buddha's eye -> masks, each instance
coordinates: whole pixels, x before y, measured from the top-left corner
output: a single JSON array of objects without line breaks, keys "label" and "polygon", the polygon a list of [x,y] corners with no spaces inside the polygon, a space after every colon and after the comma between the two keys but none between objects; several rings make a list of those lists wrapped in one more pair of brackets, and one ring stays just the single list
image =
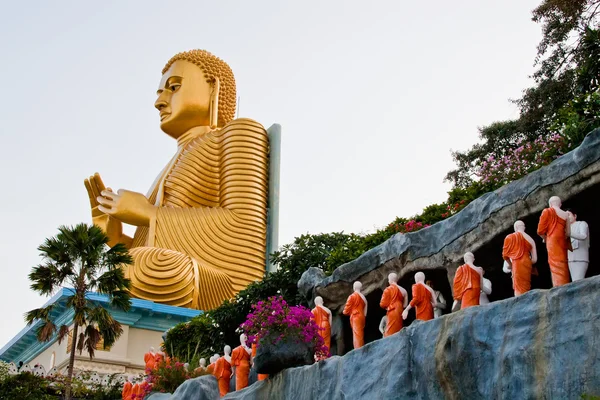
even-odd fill
[{"label": "buddha's eye", "polygon": [[173,84],[169,86],[169,89],[174,92],[182,85],[179,84]]}]

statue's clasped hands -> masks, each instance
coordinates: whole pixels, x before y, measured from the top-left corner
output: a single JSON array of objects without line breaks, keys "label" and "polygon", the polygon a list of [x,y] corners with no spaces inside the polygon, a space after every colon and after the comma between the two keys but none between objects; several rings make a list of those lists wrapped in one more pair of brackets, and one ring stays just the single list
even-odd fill
[{"label": "statue's clasped hands", "polygon": [[116,193],[110,188],[106,188],[97,173],[93,177],[85,183],[88,189],[91,204],[100,212],[106,215],[113,217],[122,222],[136,226],[149,226],[151,220],[156,215],[157,207],[151,204],[143,194],[123,189],[119,189]]}]

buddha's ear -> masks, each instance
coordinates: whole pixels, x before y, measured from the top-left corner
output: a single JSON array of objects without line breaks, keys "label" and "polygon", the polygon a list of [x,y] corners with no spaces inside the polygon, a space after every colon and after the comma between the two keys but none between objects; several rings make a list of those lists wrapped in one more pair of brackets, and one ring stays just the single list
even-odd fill
[{"label": "buddha's ear", "polygon": [[219,78],[215,77],[213,84],[210,100],[210,107],[209,111],[210,117],[210,125],[211,129],[217,128],[218,124],[218,106],[219,102],[220,82]]}]

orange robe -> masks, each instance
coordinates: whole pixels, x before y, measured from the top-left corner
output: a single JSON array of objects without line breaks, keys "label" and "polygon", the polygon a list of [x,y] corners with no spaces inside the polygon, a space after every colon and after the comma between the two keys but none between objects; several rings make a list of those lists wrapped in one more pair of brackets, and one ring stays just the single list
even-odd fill
[{"label": "orange robe", "polygon": [[503,258],[508,261],[510,258],[512,265],[512,271],[513,287],[515,295],[516,296],[522,295],[531,289],[532,261],[530,256],[532,248],[532,246],[521,233],[517,232],[508,235],[505,239],[503,249]]},{"label": "orange robe", "polygon": [[131,396],[130,398],[132,399],[139,400],[143,399],[144,395],[144,389],[140,384],[136,383],[132,388]]},{"label": "orange robe", "polygon": [[210,363],[212,364],[209,364],[206,370],[209,373],[214,375],[214,373],[215,363]]},{"label": "orange robe", "polygon": [[353,333],[353,345],[354,349],[361,348],[364,344],[364,334],[365,320],[366,318],[364,308],[365,310],[365,302],[362,298],[359,293],[355,292],[348,298],[342,314],[350,316],[350,322]]},{"label": "orange robe", "polygon": [[248,386],[248,379],[250,368],[250,355],[244,347],[240,345],[233,350],[231,356],[231,364],[235,367],[236,385],[236,391],[244,388]]},{"label": "orange robe", "polygon": [[144,357],[145,367],[147,371],[148,369],[153,370],[155,367],[156,363],[156,359],[155,354],[153,354],[150,352],[149,352],[144,355]]},{"label": "orange robe", "polygon": [[416,308],[416,319],[425,321],[433,319],[434,315],[432,303],[432,293],[422,284],[419,283],[412,285],[412,295],[413,297],[410,303],[410,306]]},{"label": "orange robe", "polygon": [[131,382],[127,381],[126,381],[123,388],[122,393],[122,400],[131,400],[133,386]]},{"label": "orange robe", "polygon": [[546,208],[542,213],[538,226],[537,233],[541,236],[545,236],[548,255],[548,262],[551,270],[552,282],[554,287],[563,285],[570,282],[570,278],[568,266],[568,250],[570,246],[570,242],[567,237],[566,232],[566,221],[559,217],[553,208]]},{"label": "orange robe", "polygon": [[328,350],[330,349],[331,335],[331,327],[329,319],[331,315],[324,309],[322,307],[316,306],[312,311],[313,316],[316,323],[319,328],[319,334],[324,339],[324,343]]},{"label": "orange robe", "polygon": [[480,294],[481,290],[481,275],[467,264],[466,264],[459,267],[456,273],[453,284],[454,294],[454,300],[461,300],[461,309],[473,306],[479,305]]},{"label": "orange robe", "polygon": [[229,391],[229,386],[232,372],[230,363],[224,357],[220,357],[215,364],[214,371],[213,375],[217,378],[218,382],[219,390],[221,397],[225,396]]},{"label": "orange robe", "polygon": [[[261,374],[259,373],[257,377],[257,378],[259,381],[264,380],[270,375],[266,374]],[[257,347],[256,343],[253,343],[251,349],[252,349],[252,353],[251,356],[254,357],[255,357],[257,349]]]},{"label": "orange robe", "polygon": [[404,297],[400,289],[397,285],[389,285],[384,291],[380,303],[380,307],[387,309],[387,324],[384,333],[384,338],[402,330],[403,325],[403,321],[402,317]]}]

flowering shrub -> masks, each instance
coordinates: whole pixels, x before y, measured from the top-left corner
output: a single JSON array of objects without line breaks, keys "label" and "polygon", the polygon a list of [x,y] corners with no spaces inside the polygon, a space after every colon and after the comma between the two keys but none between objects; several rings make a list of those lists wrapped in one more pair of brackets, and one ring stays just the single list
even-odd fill
[{"label": "flowering shrub", "polygon": [[413,219],[404,222],[403,223],[401,219],[397,218],[394,222],[390,223],[386,228],[393,233],[405,233],[414,232],[427,227],[431,225],[427,224],[424,224]]},{"label": "flowering shrub", "polygon": [[298,343],[305,343],[311,345],[314,349],[316,358],[322,358],[328,355],[329,350],[324,344],[323,338],[319,334],[319,328],[313,319],[313,315],[308,308],[301,306],[294,306],[290,307],[284,299],[280,296],[273,296],[264,301],[260,301],[256,304],[252,305],[252,312],[247,316],[247,320],[240,326],[248,337],[248,344],[261,343],[267,343],[276,344],[284,340],[292,340]]},{"label": "flowering shrub", "polygon": [[189,371],[185,364],[175,360],[168,359],[166,360],[161,360],[154,369],[145,371],[147,372],[145,392],[141,399],[151,392],[152,392],[173,393],[185,380],[208,374],[208,372],[202,371]]},{"label": "flowering shrub", "polygon": [[535,170],[550,163],[554,160],[568,151],[568,143],[558,132],[546,137],[540,136],[533,141],[523,138],[516,143],[515,149],[501,158],[496,158],[490,155],[487,160],[483,162],[477,173],[483,184],[489,184],[493,187],[498,187],[518,179]]}]

